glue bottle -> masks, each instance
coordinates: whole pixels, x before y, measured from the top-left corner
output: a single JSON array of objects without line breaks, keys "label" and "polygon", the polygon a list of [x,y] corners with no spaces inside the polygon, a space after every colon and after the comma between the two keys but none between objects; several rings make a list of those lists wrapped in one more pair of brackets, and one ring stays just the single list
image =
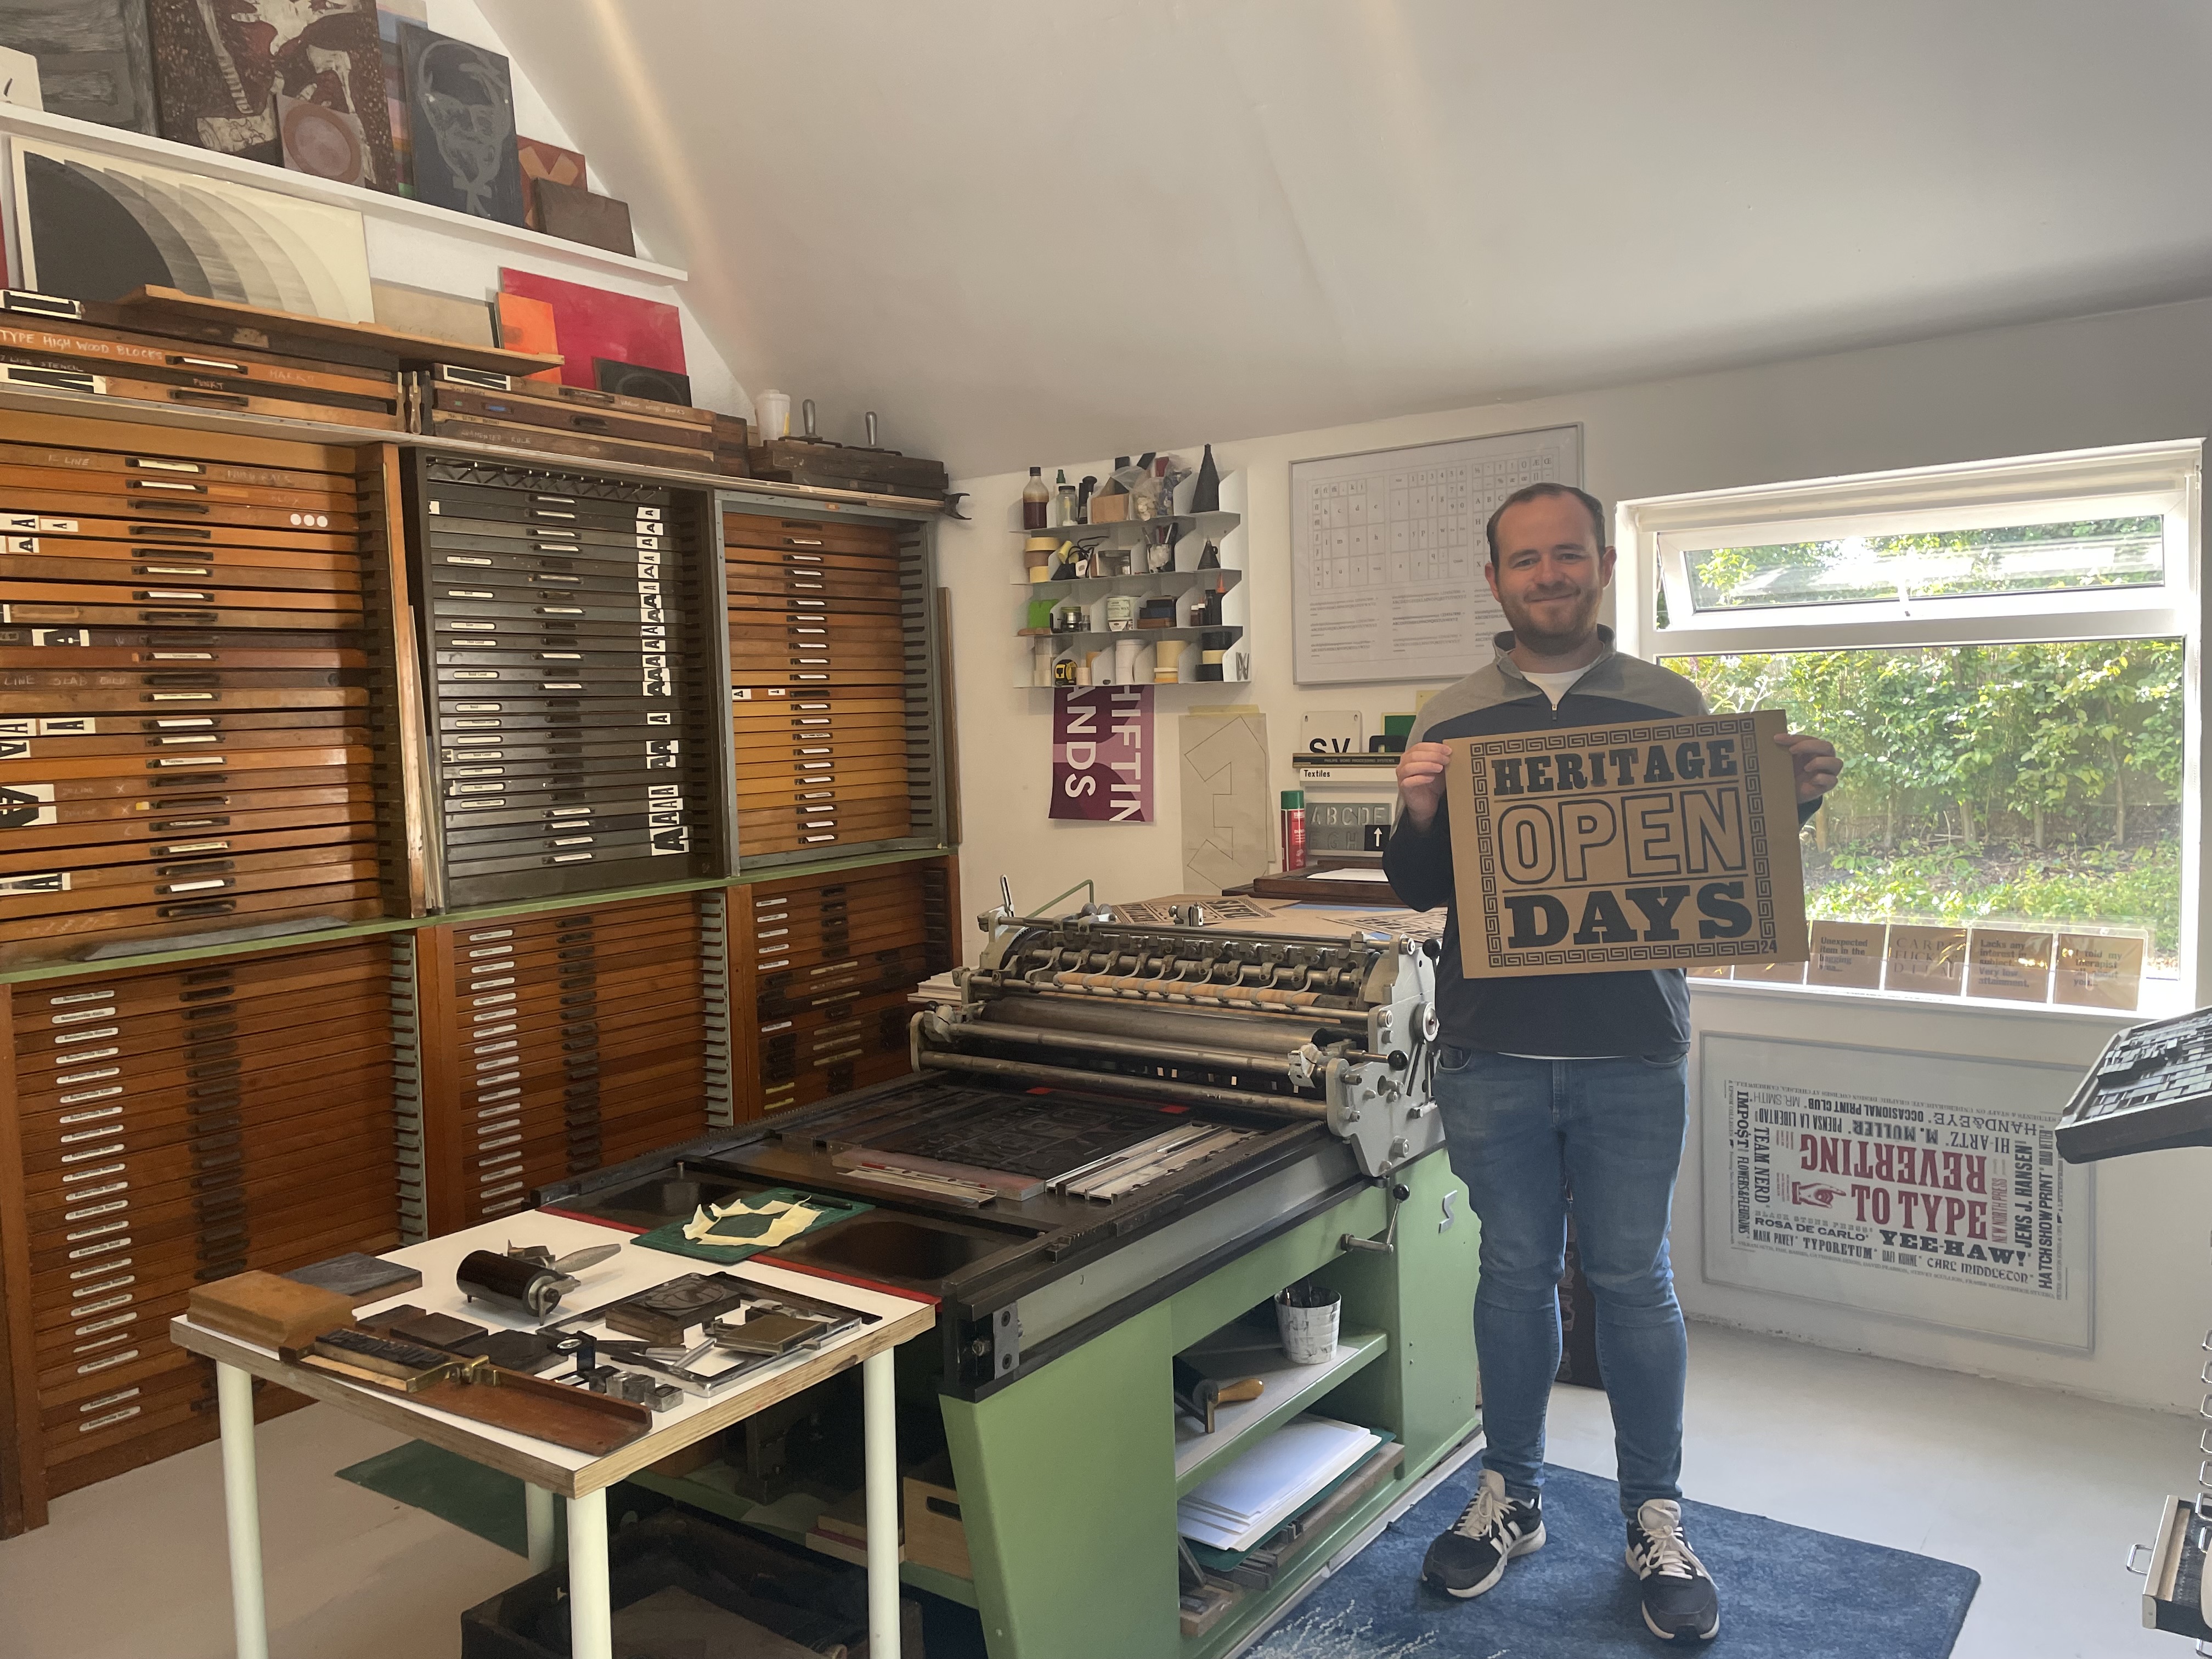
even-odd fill
[{"label": "glue bottle", "polygon": [[1301,788],[1280,792],[1282,858],[1282,868],[1285,874],[1305,867],[1305,817],[1304,795]]}]

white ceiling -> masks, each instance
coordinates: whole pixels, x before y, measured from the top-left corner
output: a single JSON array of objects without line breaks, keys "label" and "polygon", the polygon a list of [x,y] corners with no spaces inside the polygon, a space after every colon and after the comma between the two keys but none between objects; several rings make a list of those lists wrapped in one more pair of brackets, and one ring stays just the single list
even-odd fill
[{"label": "white ceiling", "polygon": [[635,219],[655,257],[690,267],[690,301],[743,384],[818,399],[827,435],[857,441],[862,408],[884,411],[885,441],[946,458],[960,475],[1481,403],[2004,321],[2212,293],[2212,12],[2196,0],[480,0],[484,14]]}]

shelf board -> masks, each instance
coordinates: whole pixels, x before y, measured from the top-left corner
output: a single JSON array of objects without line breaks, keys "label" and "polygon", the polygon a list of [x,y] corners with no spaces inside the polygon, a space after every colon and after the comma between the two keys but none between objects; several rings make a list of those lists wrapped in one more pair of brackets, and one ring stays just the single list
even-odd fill
[{"label": "shelf board", "polygon": [[1176,1493],[1180,1498],[1223,1465],[1224,1460],[1250,1446],[1366,1366],[1388,1349],[1388,1335],[1380,1332],[1341,1332],[1334,1355],[1317,1365],[1291,1364],[1276,1341],[1255,1326],[1231,1325],[1180,1356],[1208,1376],[1223,1381],[1256,1376],[1266,1386],[1259,1398],[1217,1408],[1215,1433],[1204,1435],[1195,1421],[1178,1413],[1176,1420]]},{"label": "shelf board", "polygon": [[1200,533],[1217,538],[1226,534],[1241,524],[1241,515],[1224,510],[1198,514],[1182,514],[1102,523],[1047,526],[1041,530],[1018,529],[1010,532],[1023,537],[1049,535],[1079,543],[1099,542],[1110,546],[1142,544],[1146,538],[1146,532],[1164,524],[1174,525],[1176,541]]},{"label": "shelf board", "polygon": [[203,410],[61,389],[0,386],[0,409],[170,427],[235,436],[356,448],[380,443],[502,460],[519,466],[645,478],[719,492],[724,507],[754,502],[772,507],[799,501],[820,502],[834,511],[848,505],[864,507],[877,514],[923,520],[947,516],[944,507],[912,498],[638,465],[624,461],[603,461],[457,440],[438,434],[337,425],[259,414]]},{"label": "shelf board", "polygon": [[1158,572],[1142,572],[1120,576],[1031,581],[1020,574],[1012,577],[1012,586],[1033,592],[1048,590],[1054,599],[1079,599],[1183,592],[1206,584],[1212,578],[1222,578],[1224,592],[1240,584],[1243,571],[1226,566],[1206,570],[1170,569]]},{"label": "shelf board", "polygon": [[1017,634],[1017,637],[1040,639],[1048,637],[1065,641],[1115,641],[1131,636],[1141,641],[1170,638],[1194,643],[1204,635],[1225,633],[1236,639],[1243,637],[1243,625],[1225,624],[1212,627],[1134,628],[1119,632],[1102,630],[1086,630],[1032,635]]},{"label": "shelf board", "polygon": [[[804,1545],[806,1529],[788,1524],[781,1516],[764,1514],[771,1506],[757,1504],[714,1479],[718,1471],[727,1477],[727,1467],[718,1462],[705,1465],[685,1476],[670,1477],[642,1470],[626,1478],[663,1495],[788,1541]],[[973,1608],[978,1605],[975,1583],[917,1563],[902,1561],[898,1576],[908,1584]],[[839,1562],[841,1559],[816,1552],[824,1562]]]},{"label": "shelf board", "polygon": [[151,136],[11,105],[0,105],[0,132],[218,177],[269,191],[355,210],[367,217],[398,222],[457,238],[539,255],[546,258],[672,285],[689,281],[687,270],[547,235],[522,227],[475,217],[425,202],[329,179]]}]

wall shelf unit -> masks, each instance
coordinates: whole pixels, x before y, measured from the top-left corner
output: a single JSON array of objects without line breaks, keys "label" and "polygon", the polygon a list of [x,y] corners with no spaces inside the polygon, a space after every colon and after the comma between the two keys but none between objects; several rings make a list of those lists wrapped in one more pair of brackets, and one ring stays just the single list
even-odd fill
[{"label": "wall shelf unit", "polygon": [[[1058,660],[1103,652],[1100,666],[1109,671],[1116,643],[1134,639],[1139,647],[1130,673],[1133,684],[1200,686],[1243,684],[1249,681],[1249,599],[1245,589],[1245,477],[1230,472],[1220,478],[1221,510],[1103,523],[1048,526],[1042,532],[1020,528],[1018,501],[1010,507],[1010,583],[1021,592],[1010,630],[1023,645],[1013,678],[1016,686],[1050,689],[1038,646],[1048,639],[1056,643]],[[1038,581],[1028,580],[1022,558],[1028,537],[1051,535],[1081,550],[1129,555],[1137,567],[1127,574]],[[1175,608],[1172,625],[1112,629],[1106,625],[1109,600],[1172,599]],[[1038,629],[1030,624],[1030,606],[1042,601],[1061,613],[1073,607],[1084,611],[1083,625],[1076,629]],[[1173,681],[1156,681],[1157,642],[1171,640],[1185,646]],[[1161,527],[1170,527],[1170,564],[1157,571],[1140,568]],[[1221,679],[1200,679],[1199,672],[1209,635],[1224,652]],[[1218,594],[1219,622],[1199,623],[1200,606]],[[1199,568],[1209,544],[1216,549],[1217,564]],[[1182,504],[1188,506],[1193,480],[1178,486]]]}]

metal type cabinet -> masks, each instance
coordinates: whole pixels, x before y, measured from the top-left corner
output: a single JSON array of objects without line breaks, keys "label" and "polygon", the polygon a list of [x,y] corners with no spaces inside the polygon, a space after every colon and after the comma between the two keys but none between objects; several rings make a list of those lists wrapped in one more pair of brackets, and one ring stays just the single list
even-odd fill
[{"label": "metal type cabinet", "polygon": [[752,883],[731,890],[730,972],[735,1031],[736,1116],[742,1121],[903,1076],[913,1068],[907,1027],[915,1012],[909,993],[921,981],[957,964],[957,860],[944,856],[875,863],[835,872]]},{"label": "metal type cabinet", "polygon": [[424,928],[411,936],[412,1022],[402,1054],[402,1129],[412,1143],[404,1175],[410,1239],[434,1236],[528,1208],[534,1187],[690,1138],[732,1118],[724,892],[714,890],[584,905]]},{"label": "metal type cabinet", "polygon": [[[0,1453],[0,1530],[41,1524],[47,1499],[215,1437],[212,1371],[168,1343],[164,1328],[195,1285],[252,1268],[284,1271],[350,1250],[382,1251],[400,1242],[394,1115],[395,1048],[392,950],[380,938],[0,987],[0,1318],[13,1433]],[[306,1402],[270,1397],[266,1411]]]},{"label": "metal type cabinet", "polygon": [[409,781],[396,772],[380,789],[380,713],[393,697],[392,624],[406,610],[402,574],[391,556],[385,452],[0,410],[0,971],[69,958],[120,940],[217,940],[246,928],[317,927],[412,910],[405,842]]},{"label": "metal type cabinet", "polygon": [[424,848],[438,908],[447,910],[709,878],[726,872],[726,741],[720,708],[721,625],[711,579],[713,536],[708,494],[614,475],[419,451],[410,456],[407,484],[430,800]]},{"label": "metal type cabinet", "polygon": [[935,596],[928,516],[813,507],[724,494],[720,528],[727,616],[737,853],[744,871],[794,866],[863,851],[948,846],[950,729],[943,626]]}]

